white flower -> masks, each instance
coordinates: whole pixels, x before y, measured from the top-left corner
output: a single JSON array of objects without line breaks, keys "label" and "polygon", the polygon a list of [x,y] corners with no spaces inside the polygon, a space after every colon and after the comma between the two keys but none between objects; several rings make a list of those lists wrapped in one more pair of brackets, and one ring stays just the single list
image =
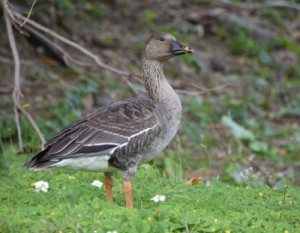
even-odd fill
[{"label": "white flower", "polygon": [[36,190],[36,192],[42,191],[43,192],[48,192],[49,187],[49,183],[45,181],[41,180],[41,181],[36,182],[33,184]]},{"label": "white flower", "polygon": [[160,202],[164,202],[166,200],[166,196],[162,195],[157,195],[152,198],[152,199],[155,203]]},{"label": "white flower", "polygon": [[115,231],[107,231],[107,233],[118,233],[118,232],[114,230]]},{"label": "white flower", "polygon": [[103,184],[102,182],[98,180],[94,180],[91,185],[96,187],[100,188],[104,185]]}]

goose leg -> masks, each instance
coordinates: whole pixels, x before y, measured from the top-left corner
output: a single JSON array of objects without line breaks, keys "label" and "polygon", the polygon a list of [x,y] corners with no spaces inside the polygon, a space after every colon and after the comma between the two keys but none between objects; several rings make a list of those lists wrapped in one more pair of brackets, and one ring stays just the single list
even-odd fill
[{"label": "goose leg", "polygon": [[124,180],[123,182],[124,194],[125,192],[126,206],[128,208],[133,208],[132,197],[132,186],[131,181],[128,181]]},{"label": "goose leg", "polygon": [[110,174],[105,174],[105,186],[107,199],[108,203],[112,204],[113,202],[113,197],[112,192],[113,182],[112,178]]}]

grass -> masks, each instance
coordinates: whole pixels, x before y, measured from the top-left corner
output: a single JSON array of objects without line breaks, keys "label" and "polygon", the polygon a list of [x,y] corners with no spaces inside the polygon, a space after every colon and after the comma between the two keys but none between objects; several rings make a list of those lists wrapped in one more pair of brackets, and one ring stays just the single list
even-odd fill
[{"label": "grass", "polygon": [[[171,179],[161,176],[157,169],[149,165],[144,165],[140,167],[133,181],[134,192],[133,197],[135,208],[131,210],[124,208],[125,203],[120,175],[115,176],[114,198],[115,204],[107,205],[104,187],[98,189],[90,184],[96,179],[103,180],[103,173],[75,172],[71,170],[51,169],[35,172],[20,167],[29,156],[18,155],[10,148],[3,150],[1,158],[0,185],[1,189],[0,196],[1,209],[0,214],[0,232],[106,232],[115,230],[119,232],[229,232],[300,232],[300,212],[299,187],[285,186],[281,187],[277,190],[266,186],[258,188],[243,185],[237,186],[227,184],[217,179],[212,179],[211,186],[205,186],[204,182],[191,186],[182,181]],[[49,181],[50,187],[48,192],[37,192],[30,184],[40,180]],[[166,202],[155,203],[150,199],[157,194],[162,194],[166,196]]]}]

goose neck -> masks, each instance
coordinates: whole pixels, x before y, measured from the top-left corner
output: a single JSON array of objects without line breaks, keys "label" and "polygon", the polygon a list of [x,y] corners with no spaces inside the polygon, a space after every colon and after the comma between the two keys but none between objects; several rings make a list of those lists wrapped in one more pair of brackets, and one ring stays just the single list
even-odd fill
[{"label": "goose neck", "polygon": [[145,85],[145,87],[148,93],[148,97],[158,102],[161,102],[166,98],[177,96],[172,88],[167,81],[163,72],[163,63],[156,60],[146,59],[148,58],[143,58],[142,61],[142,68],[143,74],[142,74]]}]

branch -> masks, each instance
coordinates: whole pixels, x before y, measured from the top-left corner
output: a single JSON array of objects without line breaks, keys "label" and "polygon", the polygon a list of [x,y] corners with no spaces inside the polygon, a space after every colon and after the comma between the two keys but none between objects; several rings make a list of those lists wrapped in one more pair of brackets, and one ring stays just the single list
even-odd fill
[{"label": "branch", "polygon": [[10,21],[10,19],[7,12],[4,9],[4,15],[9,42],[11,49],[13,57],[15,67],[14,72],[14,85],[13,94],[12,94],[14,106],[15,120],[17,128],[18,135],[19,149],[21,151],[23,151],[22,132],[20,125],[19,112],[18,113],[19,100],[22,95],[20,88],[20,61],[18,52],[16,46],[16,44],[12,28]]},{"label": "branch", "polygon": [[219,0],[221,3],[232,6],[235,6],[239,8],[249,10],[253,10],[258,9],[271,7],[284,8],[288,8],[300,11],[300,4],[290,2],[282,1],[269,1],[262,3],[235,3],[229,0]]},{"label": "branch", "polygon": [[27,21],[30,17],[32,13],[32,11],[34,7],[34,5],[35,5],[37,0],[34,0],[34,1],[31,6],[28,14],[27,15],[26,20],[25,18],[24,22],[20,25],[23,26],[25,25]]},{"label": "branch", "polygon": [[15,18],[13,13],[10,9],[9,3],[8,0],[1,0],[2,8],[3,8],[3,12],[6,12],[8,15],[10,20],[11,19],[13,19],[9,21],[16,22],[17,22],[16,18]]},{"label": "branch", "polygon": [[20,98],[24,96],[23,95],[20,88],[20,60],[13,31],[12,27],[11,22],[10,20],[15,18],[10,18],[11,14],[7,12],[8,7],[7,6],[7,1],[2,0],[2,3],[4,11],[4,15],[6,26],[9,42],[11,49],[13,57],[15,67],[14,72],[14,87],[12,96],[13,98],[15,118],[18,133],[19,149],[21,151],[23,151],[22,132],[20,124],[19,110],[23,114],[31,124],[37,133],[42,143],[42,149],[46,142],[39,128],[35,122],[32,116],[22,107],[20,103]]},{"label": "branch", "polygon": [[[0,61],[1,63],[12,64],[14,63],[12,60],[7,58],[0,55]],[[20,63],[28,66],[33,65],[34,65],[34,62],[33,61],[21,60],[20,59]]]},{"label": "branch", "polygon": [[183,90],[176,89],[176,92],[181,94],[185,94],[193,96],[199,96],[207,94],[212,92],[216,92],[224,89],[230,85],[228,84],[222,84],[224,85],[217,86],[209,89],[201,88],[203,90],[199,91],[195,91]]},{"label": "branch", "polygon": [[47,51],[51,52],[52,56],[62,65],[65,66],[69,66],[70,61],[74,61],[75,59],[61,47],[58,44],[54,43],[49,39],[41,33],[36,30],[28,25],[24,25],[23,27],[22,25],[22,31],[23,29],[25,35],[29,37],[29,40],[33,40],[36,45],[39,45],[44,47]]}]

